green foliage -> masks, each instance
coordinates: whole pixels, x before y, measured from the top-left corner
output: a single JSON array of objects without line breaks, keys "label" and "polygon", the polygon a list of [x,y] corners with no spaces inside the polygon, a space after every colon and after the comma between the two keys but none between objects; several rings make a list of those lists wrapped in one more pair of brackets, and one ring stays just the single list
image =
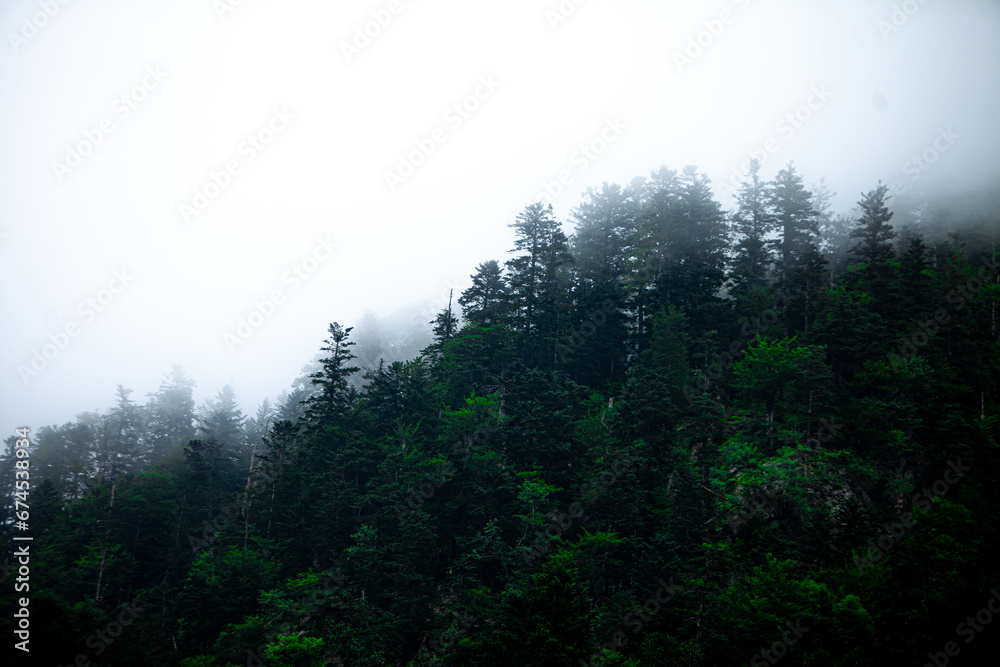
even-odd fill
[{"label": "green foliage", "polygon": [[232,547],[217,554],[213,550],[202,553],[193,563],[177,601],[181,642],[197,650],[210,647],[224,627],[256,612],[261,592],[270,588],[275,583],[279,566],[260,552]]},{"label": "green foliage", "polygon": [[[791,165],[766,182],[755,165],[727,214],[697,169],[658,169],[650,178],[589,190],[572,216],[576,232],[567,238],[550,206],[530,205],[514,220],[514,257],[480,264],[462,296],[463,325],[453,304],[434,319],[434,343],[416,359],[383,363],[377,336],[364,340],[364,375],[353,366],[351,328],[331,323],[318,364],[308,367],[276,409],[266,403],[247,421],[230,387],[224,389],[195,416],[192,380],[177,366],[143,406],[119,386],[114,408],[34,433],[30,491],[32,664],[71,664],[81,652],[99,667],[140,664],[230,667],[234,665],[692,665],[767,664],[832,666],[920,664],[956,636],[956,623],[980,610],[1000,579],[1000,504],[998,278],[995,249],[975,236],[968,243],[895,233],[884,185],[864,195],[852,256],[844,220],[832,217],[823,186],[812,195]],[[16,439],[8,438],[0,464],[5,492],[0,533],[14,537],[18,495]],[[961,650],[968,664],[989,664],[1000,651],[1000,636],[989,629]],[[98,654],[94,638],[132,607],[142,611]],[[13,615],[17,595],[6,585],[0,603]]]},{"label": "green foliage", "polygon": [[297,634],[292,636],[284,635],[278,637],[277,641],[268,645],[265,650],[265,656],[268,664],[278,667],[313,667],[319,664],[323,664],[321,660],[324,652],[324,640],[320,638],[306,637]]}]

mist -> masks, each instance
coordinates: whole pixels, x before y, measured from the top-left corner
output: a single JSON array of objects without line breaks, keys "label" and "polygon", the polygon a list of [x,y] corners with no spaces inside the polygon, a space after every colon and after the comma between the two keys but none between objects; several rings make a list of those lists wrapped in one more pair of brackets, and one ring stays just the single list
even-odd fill
[{"label": "mist", "polygon": [[117,383],[132,389],[140,401],[176,363],[196,380],[199,403],[232,382],[245,413],[287,388],[317,351],[330,321],[354,325],[369,311],[430,338],[430,320],[464,289],[479,261],[507,258],[513,240],[509,225],[529,201],[551,203],[565,230],[584,190],[607,181],[624,185],[661,167],[699,166],[725,208],[753,156],[768,179],[791,160],[809,185],[826,179],[835,212],[849,216],[862,193],[887,182],[898,216],[944,201],[953,220],[962,220],[961,205],[994,214],[1000,162],[1000,7],[996,1],[944,2],[607,2],[265,2],[261,0],[168,3],[38,2],[25,0],[1,6],[0,121],[0,266],[5,323],[2,334],[3,429],[54,424],[111,405]]}]

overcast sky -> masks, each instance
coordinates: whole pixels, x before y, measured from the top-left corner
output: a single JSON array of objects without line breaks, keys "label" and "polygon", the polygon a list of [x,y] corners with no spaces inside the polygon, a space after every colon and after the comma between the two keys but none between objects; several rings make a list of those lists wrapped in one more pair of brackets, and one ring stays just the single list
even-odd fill
[{"label": "overcast sky", "polygon": [[410,303],[431,303],[467,285],[477,262],[506,258],[513,239],[508,225],[528,201],[550,199],[564,224],[586,188],[694,163],[714,180],[727,207],[723,187],[755,152],[768,178],[791,159],[810,185],[825,176],[843,213],[880,179],[909,194],[995,184],[1000,164],[1000,9],[996,0],[819,1],[508,0],[502,3],[449,0],[342,2],[279,0],[175,0],[160,2],[81,0],[5,0],[0,6],[0,297],[4,322],[0,339],[1,429],[66,422],[82,411],[107,408],[119,382],[141,403],[175,362],[198,381],[198,403],[232,381],[246,410],[286,387],[321,344],[328,322],[354,323],[368,307],[383,316]]}]

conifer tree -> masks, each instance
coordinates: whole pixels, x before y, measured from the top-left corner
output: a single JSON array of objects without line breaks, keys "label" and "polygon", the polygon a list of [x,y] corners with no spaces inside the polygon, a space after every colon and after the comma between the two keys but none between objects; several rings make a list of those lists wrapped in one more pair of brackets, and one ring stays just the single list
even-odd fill
[{"label": "conifer tree", "polygon": [[[514,303],[515,325],[523,336],[530,356],[536,361],[553,358],[556,340],[566,304],[564,297],[568,289],[568,282],[562,268],[573,260],[568,251],[568,240],[554,216],[551,204],[544,206],[539,202],[526,207],[511,226],[515,231],[515,246],[512,252],[521,253],[506,262],[509,283]],[[543,349],[551,352],[542,353]]]},{"label": "conifer tree", "polygon": [[574,311],[569,334],[562,337],[557,351],[564,362],[568,362],[573,377],[581,382],[593,385],[623,379],[627,354],[628,322],[625,312],[631,299],[625,277],[629,270],[630,246],[635,236],[641,189],[604,183],[600,190],[588,189],[580,206],[573,211],[576,227],[571,243],[574,259]]},{"label": "conifer tree", "polygon": [[647,319],[661,309],[671,306],[682,308],[691,320],[693,331],[708,330],[715,327],[714,310],[725,276],[727,230],[722,209],[712,193],[708,176],[699,173],[694,166],[688,166],[679,174],[673,170],[662,168],[653,174],[647,183],[636,242],[636,264],[646,267],[647,278],[637,301],[639,343],[644,345],[649,333]]},{"label": "conifer tree", "polygon": [[737,194],[737,210],[732,214],[733,230],[737,236],[732,274],[733,282],[737,290],[744,290],[751,287],[764,287],[767,283],[773,256],[768,241],[769,234],[775,229],[776,221],[772,209],[771,184],[760,180],[760,163],[756,158],[751,161],[747,180],[742,183]]},{"label": "conifer tree", "polygon": [[889,194],[887,186],[880,183],[876,188],[864,194],[858,203],[861,213],[854,228],[850,234],[851,238],[858,240],[851,250],[851,254],[862,261],[865,269],[857,276],[865,282],[865,288],[875,300],[875,309],[884,318],[894,318],[900,305],[893,297],[893,287],[894,267],[889,262],[895,258],[892,242],[896,235],[890,223],[893,214],[886,205]]},{"label": "conifer tree", "polygon": [[815,210],[813,206],[811,193],[804,187],[802,178],[796,171],[791,162],[779,172],[771,185],[771,200],[780,237],[773,243],[777,251],[777,273],[780,305],[786,330],[802,328],[801,320],[793,315],[804,310],[803,303],[807,298],[808,281],[815,278],[812,272],[816,266],[816,248],[813,239],[818,233]]},{"label": "conifer tree", "polygon": [[151,454],[154,461],[162,459],[172,448],[185,445],[195,434],[195,402],[193,396],[194,380],[186,376],[180,365],[174,365],[170,374],[163,377],[158,393],[151,395],[151,400],[147,407],[150,417]]},{"label": "conifer tree", "polygon": [[897,235],[889,223],[894,214],[889,210],[885,203],[889,197],[888,186],[880,183],[876,188],[864,194],[858,204],[861,210],[861,215],[854,230],[850,232],[850,237],[859,240],[850,251],[869,266],[881,264],[895,256],[891,240]]},{"label": "conifer tree", "polygon": [[132,391],[119,384],[116,388],[117,403],[104,418],[103,425],[102,450],[98,450],[97,463],[103,477],[113,479],[122,473],[136,471],[142,464],[147,455],[144,451],[144,422],[142,409],[129,398]]},{"label": "conifer tree", "polygon": [[506,283],[499,264],[495,259],[479,264],[476,273],[472,275],[472,285],[462,292],[458,300],[463,310],[463,319],[481,326],[489,326],[501,323],[505,319],[509,302],[509,295]]},{"label": "conifer tree", "polygon": [[246,419],[236,399],[235,393],[231,385],[227,384],[220,390],[215,399],[210,399],[206,404],[199,419],[198,431],[205,440],[214,441],[231,453],[235,453],[242,449],[244,443],[243,432]]},{"label": "conifer tree", "polygon": [[319,349],[328,355],[320,360],[321,370],[309,375],[312,386],[316,389],[316,393],[305,401],[306,405],[305,419],[311,426],[322,428],[339,422],[345,417],[350,407],[353,394],[348,384],[348,378],[360,368],[348,365],[355,357],[350,349],[355,343],[348,340],[352,327],[342,327],[338,322],[332,322],[328,328],[329,337],[324,341],[325,345]]}]

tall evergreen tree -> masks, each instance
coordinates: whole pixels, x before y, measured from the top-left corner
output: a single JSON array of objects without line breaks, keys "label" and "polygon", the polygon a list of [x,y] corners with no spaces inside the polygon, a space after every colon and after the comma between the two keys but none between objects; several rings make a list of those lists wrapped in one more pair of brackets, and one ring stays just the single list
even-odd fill
[{"label": "tall evergreen tree", "polygon": [[929,273],[929,263],[927,259],[927,249],[920,235],[911,235],[908,240],[900,262],[900,276],[899,285],[900,311],[907,320],[914,321],[919,319],[922,314],[931,311],[936,304],[933,293],[933,281]]},{"label": "tall evergreen tree", "polygon": [[833,212],[831,202],[832,198],[836,193],[832,192],[825,182],[825,178],[821,178],[819,182],[812,187],[813,201],[819,233],[817,246],[822,254],[827,258],[829,271],[829,284],[833,287],[835,276],[844,272],[848,266],[850,249],[853,244],[849,236],[853,222],[847,217]]},{"label": "tall evergreen tree", "polygon": [[802,328],[802,320],[792,315],[803,310],[802,304],[806,299],[806,286],[803,282],[812,273],[808,270],[816,265],[816,248],[812,238],[818,233],[815,209],[812,202],[812,194],[804,187],[802,178],[796,171],[791,163],[778,172],[771,188],[771,199],[780,237],[774,242],[778,257],[777,272],[780,304],[786,330]]},{"label": "tall evergreen tree", "polygon": [[752,159],[747,179],[742,183],[737,194],[737,210],[732,214],[733,230],[736,234],[735,256],[733,262],[732,277],[735,288],[739,290],[751,287],[762,287],[767,284],[773,256],[768,241],[769,234],[775,229],[776,221],[772,208],[771,185],[760,178],[760,162],[756,159]]},{"label": "tall evergreen tree", "polygon": [[100,423],[100,417],[93,413],[83,413],[77,417],[77,421],[67,423],[58,427],[43,427],[36,432],[31,464],[38,477],[49,480],[65,498],[79,498],[85,489],[85,481],[91,473],[96,472],[94,461],[94,454],[97,449],[95,426]]},{"label": "tall evergreen tree", "polygon": [[628,423],[627,432],[633,438],[641,438],[653,444],[659,456],[665,456],[666,447],[672,443],[677,422],[688,408],[691,378],[688,363],[688,321],[684,314],[674,306],[668,311],[663,309],[654,320],[650,344],[641,354],[637,363],[630,371],[630,376],[624,390],[627,409],[620,417]]},{"label": "tall evergreen tree", "polygon": [[858,240],[851,250],[851,254],[863,261],[864,269],[857,277],[865,281],[865,288],[875,300],[875,310],[884,318],[894,318],[899,305],[893,294],[894,271],[895,267],[889,263],[896,257],[892,242],[896,235],[890,223],[893,214],[885,204],[890,195],[887,186],[880,183],[876,188],[864,194],[858,204],[861,212],[855,228],[850,233],[850,237]]},{"label": "tall evergreen tree", "polygon": [[570,354],[569,367],[575,380],[593,385],[621,380],[624,376],[628,334],[628,319],[625,313],[631,299],[625,277],[629,271],[630,247],[635,237],[640,205],[641,189],[634,186],[627,188],[605,182],[600,190],[588,189],[583,202],[573,212],[576,226],[571,245],[574,261],[575,310],[569,334],[563,336],[559,350],[563,358]]},{"label": "tall evergreen tree", "polygon": [[645,320],[661,309],[671,306],[682,308],[691,321],[693,330],[706,331],[714,328],[714,310],[725,276],[727,232],[724,213],[711,190],[709,178],[689,165],[680,174],[665,167],[654,173],[647,183],[636,243],[637,264],[646,267],[647,280],[637,304],[639,339],[643,344],[649,331]]},{"label": "tall evergreen tree", "polygon": [[100,477],[114,479],[122,473],[137,472],[143,464],[146,458],[144,433],[145,427],[142,408],[129,398],[132,391],[119,384],[116,388],[117,403],[104,417],[103,424],[102,443],[96,460]]},{"label": "tall evergreen tree", "polygon": [[185,445],[195,434],[195,402],[193,396],[194,380],[186,376],[180,365],[174,365],[170,374],[164,376],[158,392],[151,395],[151,400],[147,406],[150,420],[151,454],[154,462],[163,458],[171,449]]},{"label": "tall evergreen tree", "polygon": [[505,320],[509,305],[509,295],[506,283],[499,264],[495,259],[479,264],[476,273],[472,275],[472,285],[463,292],[458,300],[463,310],[463,318],[467,321],[483,326],[489,326],[501,323]]},{"label": "tall evergreen tree", "polygon": [[[519,254],[506,262],[509,283],[514,302],[515,325],[522,334],[530,354],[537,361],[552,357],[559,329],[561,311],[565,305],[563,297],[568,286],[561,268],[571,262],[572,258],[568,251],[567,237],[554,217],[551,204],[545,206],[538,202],[527,206],[510,226],[515,230],[515,248],[511,251]],[[541,352],[550,349],[552,354]]]},{"label": "tall evergreen tree", "polygon": [[890,196],[888,186],[880,183],[876,188],[864,194],[858,203],[861,213],[855,229],[851,231],[850,236],[859,240],[850,251],[868,265],[873,266],[883,263],[895,257],[892,242],[896,235],[892,227],[889,223],[893,215],[886,205],[887,200]]},{"label": "tall evergreen tree", "polygon": [[247,418],[244,424],[244,440],[250,447],[257,446],[258,450],[266,437],[273,422],[275,421],[277,412],[269,399],[266,396],[262,401],[253,417]]},{"label": "tall evergreen tree", "polygon": [[309,376],[316,393],[305,401],[306,405],[305,419],[312,427],[321,429],[325,427],[341,423],[349,410],[354,394],[348,384],[348,378],[360,368],[348,365],[355,357],[350,349],[355,343],[348,340],[352,327],[342,327],[338,322],[332,322],[328,328],[329,337],[324,341],[325,345],[320,349],[328,355],[320,360],[321,370],[313,373]]},{"label": "tall evergreen tree", "polygon": [[574,258],[574,267],[578,282],[582,285],[610,287],[620,282],[627,269],[629,258],[628,251],[635,235],[639,212],[638,204],[642,192],[631,186],[627,188],[605,182],[598,191],[588,187],[582,202],[571,212],[576,223],[571,245]]},{"label": "tall evergreen tree", "polygon": [[428,322],[432,325],[433,337],[433,342],[423,351],[423,355],[432,362],[437,362],[443,359],[445,347],[455,336],[459,329],[459,321],[453,310],[453,290],[450,290],[448,304],[446,309],[437,314],[434,320]]},{"label": "tall evergreen tree", "polygon": [[203,407],[198,420],[198,431],[201,439],[218,447],[221,456],[237,467],[245,469],[250,463],[252,448],[245,440],[245,427],[247,420],[236,399],[235,392],[230,384],[226,384],[214,399],[209,399]]}]

